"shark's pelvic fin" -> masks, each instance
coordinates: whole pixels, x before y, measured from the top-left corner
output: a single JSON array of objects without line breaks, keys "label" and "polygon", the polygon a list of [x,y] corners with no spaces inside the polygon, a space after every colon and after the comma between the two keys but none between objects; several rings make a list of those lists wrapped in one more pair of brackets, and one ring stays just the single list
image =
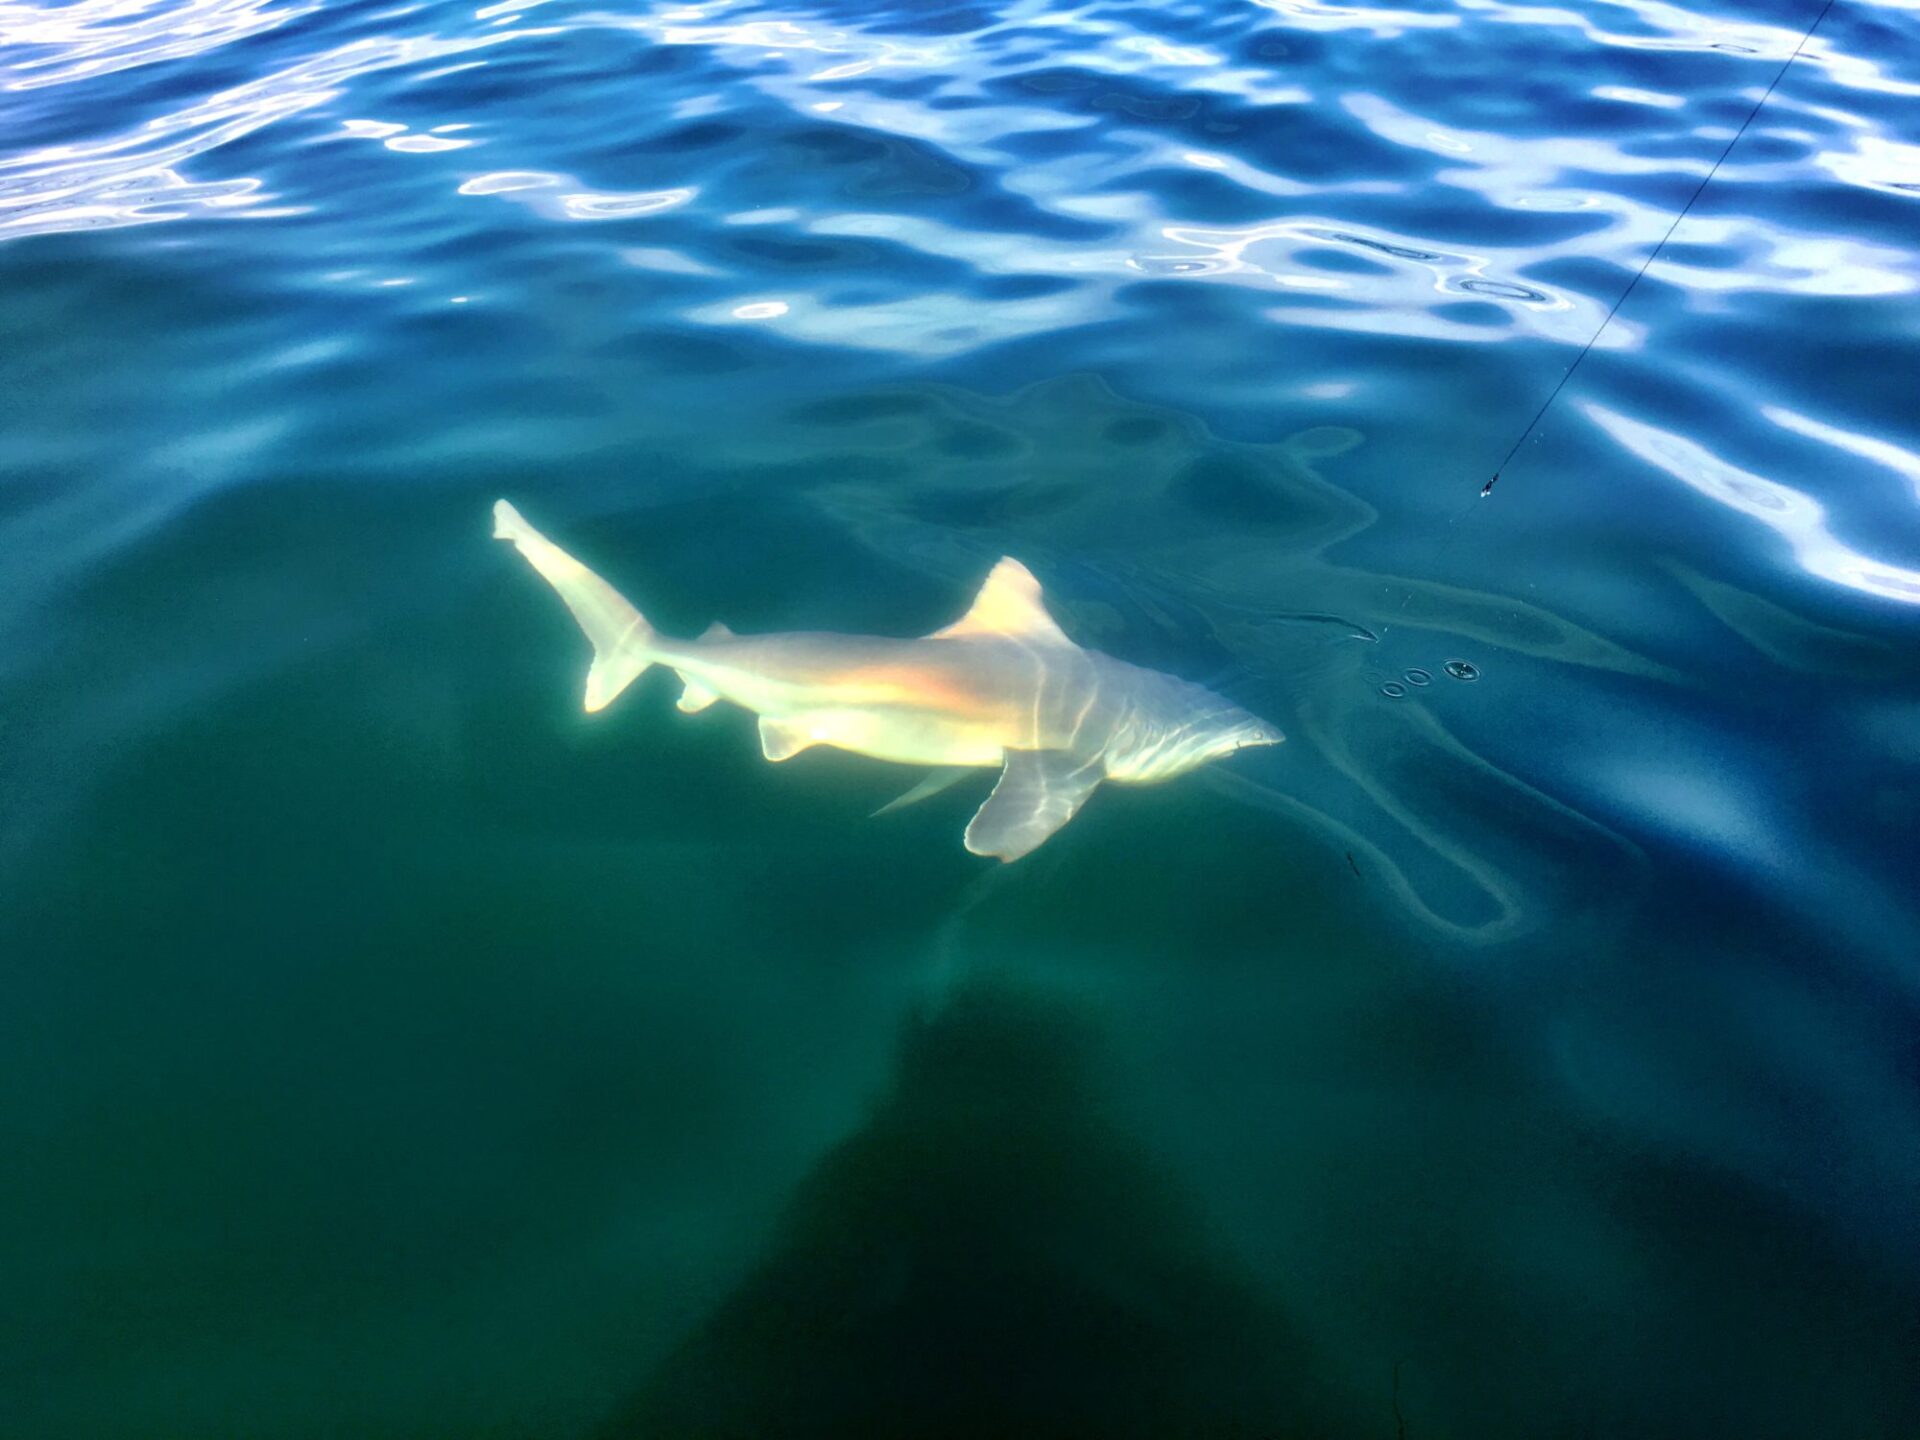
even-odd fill
[{"label": "shark's pelvic fin", "polygon": [[1086,760],[1064,752],[1009,750],[1001,777],[990,796],[970,822],[965,835],[965,847],[974,854],[994,856],[1007,863],[1028,854],[1069,821],[1105,775],[1099,759]]},{"label": "shark's pelvic fin", "polygon": [[759,719],[758,724],[764,757],[771,762],[780,762],[817,743],[814,737],[797,723],[763,715]]},{"label": "shark's pelvic fin", "polygon": [[1018,560],[1004,556],[993,568],[966,614],[954,623],[934,632],[931,638],[998,637],[1013,638],[1032,643],[1067,645],[1073,644],[1048,614],[1039,582]]},{"label": "shark's pelvic fin", "polygon": [[683,671],[676,671],[684,683],[684,688],[676,707],[684,713],[696,713],[710,706],[719,698],[717,693]]},{"label": "shark's pelvic fin", "polygon": [[934,769],[917,784],[902,794],[873,812],[871,819],[918,803],[942,792],[974,772],[974,767],[960,766],[942,766]]},{"label": "shark's pelvic fin", "polygon": [[650,647],[655,633],[643,616],[609,584],[535,530],[508,501],[501,499],[494,504],[495,538],[509,540],[558,593],[592,643],[595,655],[586,683],[584,707],[589,713],[602,709],[651,663]]}]

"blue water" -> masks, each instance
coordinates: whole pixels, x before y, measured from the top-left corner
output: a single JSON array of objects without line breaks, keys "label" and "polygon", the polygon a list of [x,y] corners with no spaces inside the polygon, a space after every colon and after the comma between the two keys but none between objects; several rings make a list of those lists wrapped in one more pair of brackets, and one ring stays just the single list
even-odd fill
[{"label": "blue water", "polygon": [[[401,4],[306,0],[8,0],[0,31],[0,1436],[1211,1436],[1920,1436],[1920,403],[1920,14],[1912,4],[1839,0],[1488,497],[1479,492],[1814,22],[1816,3],[1147,3]],[[1109,787],[1035,856],[1002,869],[960,848],[985,781],[870,821],[913,774],[825,749],[770,768],[740,711],[679,715],[660,675],[585,717],[579,633],[487,524],[500,495],[623,587],[660,627],[919,634],[953,619],[996,556],[1020,556],[1078,641],[1213,686],[1290,736],[1160,789]]]}]

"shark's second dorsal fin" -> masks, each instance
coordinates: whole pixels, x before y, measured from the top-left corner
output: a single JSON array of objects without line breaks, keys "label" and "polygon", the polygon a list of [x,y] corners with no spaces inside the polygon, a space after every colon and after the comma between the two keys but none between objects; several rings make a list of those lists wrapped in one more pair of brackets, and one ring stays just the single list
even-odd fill
[{"label": "shark's second dorsal fin", "polygon": [[697,638],[701,642],[711,642],[732,640],[737,638],[734,633],[724,624],[716,620]]},{"label": "shark's second dorsal fin", "polygon": [[1046,611],[1040,583],[1025,566],[1011,557],[1003,557],[990,572],[966,614],[928,638],[953,638],[995,636],[1020,639],[1032,643],[1072,645],[1069,639]]}]

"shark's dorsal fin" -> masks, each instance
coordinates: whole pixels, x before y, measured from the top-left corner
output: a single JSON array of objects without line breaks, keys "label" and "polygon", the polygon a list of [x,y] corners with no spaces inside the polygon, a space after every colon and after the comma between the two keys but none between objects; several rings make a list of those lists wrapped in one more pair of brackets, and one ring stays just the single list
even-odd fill
[{"label": "shark's dorsal fin", "polygon": [[716,620],[697,638],[699,642],[711,642],[732,640],[737,638],[734,633],[724,624]]},{"label": "shark's dorsal fin", "polygon": [[1067,645],[1073,644],[1046,611],[1041,586],[1029,570],[1013,557],[1003,557],[990,572],[966,614],[928,638],[953,638],[995,636],[1018,639],[1032,643]]}]

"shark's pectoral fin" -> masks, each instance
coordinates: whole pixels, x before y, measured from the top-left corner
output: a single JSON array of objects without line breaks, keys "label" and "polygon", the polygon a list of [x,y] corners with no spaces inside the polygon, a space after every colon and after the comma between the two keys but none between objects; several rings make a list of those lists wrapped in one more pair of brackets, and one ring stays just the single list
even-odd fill
[{"label": "shark's pectoral fin", "polygon": [[676,671],[684,683],[683,691],[677,703],[677,708],[686,713],[698,713],[713,704],[719,698],[717,693],[682,671]]},{"label": "shark's pectoral fin", "polygon": [[761,716],[758,721],[763,753],[768,761],[780,762],[817,743],[814,736],[798,724],[768,716]]},{"label": "shark's pectoral fin", "polygon": [[960,766],[946,766],[934,769],[916,785],[872,813],[872,819],[915,804],[944,791],[974,771],[974,767]]},{"label": "shark's pectoral fin", "polygon": [[1061,752],[1008,750],[1004,770],[991,795],[971,821],[965,835],[965,847],[975,854],[995,856],[1008,863],[1029,853],[1068,822],[1104,777],[1102,763]]}]

